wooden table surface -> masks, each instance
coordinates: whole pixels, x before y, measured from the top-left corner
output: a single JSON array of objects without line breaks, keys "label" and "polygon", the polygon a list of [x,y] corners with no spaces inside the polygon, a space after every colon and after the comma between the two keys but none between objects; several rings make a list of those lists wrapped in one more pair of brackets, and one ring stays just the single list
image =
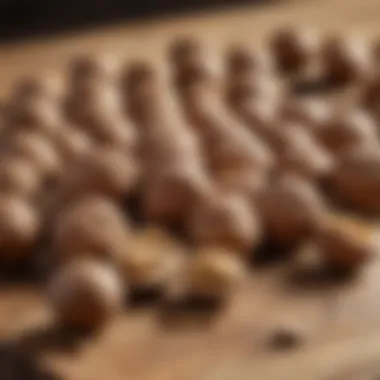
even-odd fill
[{"label": "wooden table surface", "polygon": [[32,42],[0,46],[0,94],[5,94],[9,86],[19,75],[42,70],[60,70],[72,54],[97,50],[114,53],[121,57],[147,57],[156,61],[161,61],[167,44],[173,36],[180,34],[195,35],[204,38],[217,53],[229,42],[242,40],[253,44],[260,43],[264,35],[278,25],[288,24],[312,27],[322,31],[333,30],[340,30],[373,35],[380,32],[379,18],[380,12],[380,3],[376,0],[280,0],[278,5],[245,7],[172,19],[160,20],[140,21],[126,25],[107,27],[97,30],[88,31]]},{"label": "wooden table surface", "polygon": [[[67,346],[63,344],[70,339],[49,328],[49,313],[37,287],[26,284],[0,282],[0,338],[11,341],[40,357],[66,380],[124,379],[159,380],[229,380],[233,379],[246,380],[375,380],[380,374],[380,263],[374,261],[353,280],[337,284],[301,283],[290,285],[288,268],[284,266],[253,270],[250,282],[235,297],[228,308],[218,315],[174,315],[156,307],[133,308],[125,313],[99,336]],[[13,81],[21,75],[42,70],[51,71],[61,70],[68,58],[77,52],[102,51],[114,53],[125,58],[145,57],[160,63],[169,40],[177,34],[192,34],[204,38],[216,52],[220,52],[228,41],[241,41],[260,44],[264,35],[273,28],[283,23],[315,27],[322,31],[337,30],[373,36],[380,32],[380,2],[376,0],[318,0],[314,1],[285,1],[277,5],[244,8],[184,17],[180,19],[155,20],[111,27],[32,42],[0,46],[0,95],[5,95]],[[268,335],[273,327],[286,321],[305,328],[306,342],[301,348],[283,352],[270,349],[267,344]]]}]

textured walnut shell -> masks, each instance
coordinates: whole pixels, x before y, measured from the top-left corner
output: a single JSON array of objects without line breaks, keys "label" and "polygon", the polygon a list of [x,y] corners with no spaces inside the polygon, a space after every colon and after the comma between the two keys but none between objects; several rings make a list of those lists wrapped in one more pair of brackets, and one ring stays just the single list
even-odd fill
[{"label": "textured walnut shell", "polygon": [[124,108],[133,121],[139,123],[146,117],[145,112],[147,105],[155,99],[160,90],[158,84],[159,82],[157,77],[158,75],[157,71],[147,62],[133,62],[135,63],[129,64],[125,67],[121,76],[121,86],[124,99]]},{"label": "textured walnut shell", "polygon": [[107,266],[100,262],[88,260],[77,260],[69,263],[62,267],[51,280],[48,291],[49,299],[57,318],[61,323],[81,328],[90,329],[100,328],[107,322],[111,320],[122,308],[125,292],[122,282],[112,267]]},{"label": "textured walnut shell", "polygon": [[83,127],[88,133],[97,133],[97,131],[107,127],[106,122],[115,118],[120,118],[122,111],[122,104],[118,93],[113,87],[101,84],[99,84],[90,89],[92,91],[79,92],[71,94],[66,101],[65,107],[67,116],[76,124]]},{"label": "textured walnut shell", "polygon": [[285,101],[281,108],[281,117],[287,121],[292,122],[299,123],[309,129],[313,131],[318,128],[321,124],[325,124],[330,117],[331,119],[331,112],[332,114],[331,105],[327,101],[319,99],[302,99],[304,100],[296,99],[285,100]]},{"label": "textured walnut shell", "polygon": [[378,174],[380,169],[380,158],[378,150],[364,148],[351,152],[344,157],[331,175],[330,187],[334,198],[343,204],[365,213],[376,214],[380,212],[380,203],[378,195],[380,190],[380,179]]},{"label": "textured walnut shell", "polygon": [[[213,147],[210,140],[210,145],[207,144],[210,163],[210,167],[213,172],[223,169],[238,169],[249,168],[253,170],[264,170],[273,166],[274,160],[274,156],[272,151],[263,139],[261,139],[258,135],[253,134],[245,136],[241,135],[235,140],[232,135],[230,140],[227,136],[222,136],[218,142],[217,138]],[[244,140],[245,137],[250,140]]]},{"label": "textured walnut shell", "polygon": [[98,119],[97,123],[94,127],[91,134],[93,137],[94,141],[102,145],[123,149],[127,152],[133,153],[136,152],[138,144],[138,135],[136,129],[122,117],[116,115],[111,117],[111,115],[103,115],[103,117]]},{"label": "textured walnut shell", "polygon": [[322,69],[327,79],[328,80],[334,83],[344,84],[363,79],[371,71],[370,62],[365,43],[361,41],[352,41],[339,36],[333,36],[326,39],[322,45],[320,53]]},{"label": "textured walnut shell", "polygon": [[15,128],[38,133],[45,135],[48,137],[55,137],[59,130],[62,120],[60,112],[57,106],[49,99],[48,100],[37,98],[31,98],[24,102],[16,105],[10,108],[9,119],[14,129]]},{"label": "textured walnut shell", "polygon": [[267,238],[278,244],[289,245],[299,243],[302,239],[306,239],[312,232],[319,228],[325,208],[323,201],[314,187],[306,180],[294,175],[284,175],[268,185],[258,197],[257,204]]},{"label": "textured walnut shell", "polygon": [[113,57],[105,55],[87,54],[83,54],[73,58],[69,64],[69,82],[71,86],[71,91],[76,92],[88,91],[92,86],[96,86],[100,83],[104,84],[108,84],[112,83],[115,77],[116,69],[116,61]]},{"label": "textured walnut shell", "polygon": [[345,269],[356,269],[369,260],[373,254],[375,233],[374,229],[369,226],[362,225],[358,220],[341,217],[333,215],[324,222],[323,229],[320,229],[314,238],[316,243],[326,262],[338,267]]},{"label": "textured walnut shell", "polygon": [[53,243],[60,253],[64,261],[83,253],[90,252],[101,257],[112,257],[127,250],[130,231],[129,222],[118,208],[118,206],[109,199],[96,196],[87,196],[66,205],[60,212],[53,229]]},{"label": "textured walnut shell", "polygon": [[157,228],[148,227],[140,231],[138,231],[133,235],[130,247],[128,253],[118,258],[118,265],[127,283],[134,288],[147,288],[164,286],[170,279],[178,264],[184,250],[180,243],[163,231]]},{"label": "textured walnut shell", "polygon": [[43,99],[51,101],[56,101],[60,99],[62,95],[62,89],[59,82],[58,77],[54,75],[44,74],[45,75],[41,75],[25,77],[20,79],[15,85],[12,91],[11,97],[11,101],[13,105],[20,104],[27,102],[32,99]]},{"label": "textured walnut shell", "polygon": [[256,168],[270,167],[273,163],[273,157],[270,150],[263,140],[258,136],[253,136],[243,123],[231,112],[226,108],[217,96],[208,92],[200,92],[197,97],[193,98],[187,105],[188,109],[187,111],[192,123],[196,127],[203,142],[206,152],[209,156],[211,170],[222,167],[244,167],[249,166]]},{"label": "textured walnut shell", "polygon": [[257,102],[263,102],[271,104],[277,101],[281,94],[282,89],[278,82],[272,77],[268,75],[257,75],[256,73],[246,72],[242,72],[228,78],[226,86],[227,95],[227,102],[238,114],[242,108],[254,105]]},{"label": "textured walnut shell", "polygon": [[249,197],[250,199],[254,199],[257,194],[265,185],[267,180],[268,174],[266,171],[255,171],[250,168],[232,169],[226,168],[228,169],[222,169],[219,171],[213,173],[213,177],[215,181],[218,186],[222,191],[234,194],[238,194]]},{"label": "textured walnut shell", "polygon": [[22,196],[34,198],[42,188],[42,173],[33,163],[23,158],[13,157],[1,159],[0,162],[0,191],[5,192],[15,193]]},{"label": "textured walnut shell", "polygon": [[380,41],[377,39],[372,42],[371,50],[372,54],[372,58],[375,63],[376,64],[380,63]]},{"label": "textured walnut shell", "polygon": [[218,62],[211,59],[208,59],[202,62],[195,64],[179,71],[174,78],[174,82],[181,100],[184,102],[191,96],[193,91],[199,89],[211,90],[218,93],[221,90],[219,80],[221,68],[219,67]]},{"label": "textured walnut shell", "polygon": [[218,247],[206,246],[199,249],[190,260],[188,270],[190,292],[198,296],[202,296],[216,298],[226,298],[241,283],[245,276],[246,271],[245,264],[241,257],[231,250]]},{"label": "textured walnut shell", "polygon": [[233,194],[214,194],[205,202],[197,207],[193,207],[189,220],[189,232],[192,238],[197,245],[215,245],[239,251],[243,254],[249,253],[252,249],[256,247],[261,240],[262,234],[261,222],[257,213],[250,205],[249,201],[245,197]]},{"label": "textured walnut shell", "polygon": [[270,63],[267,55],[264,54],[264,52],[250,49],[249,47],[242,45],[234,45],[229,48],[226,55],[226,71],[229,76],[233,76],[238,75],[244,73],[252,73],[261,74],[270,70]]},{"label": "textured walnut shell", "polygon": [[168,53],[170,62],[174,67],[182,69],[193,65],[203,60],[205,55],[204,47],[201,42],[197,39],[193,37],[181,37],[171,42]]},{"label": "textured walnut shell", "polygon": [[185,129],[181,129],[179,124],[177,128],[154,128],[142,134],[139,147],[141,157],[144,163],[146,172],[155,172],[164,168],[173,166],[173,162],[177,166],[192,164],[197,166],[202,165],[205,159],[200,149],[200,142],[197,137],[192,131]]},{"label": "textured walnut shell", "polygon": [[277,166],[277,170],[288,172],[294,172],[310,179],[318,179],[326,177],[333,169],[335,162],[332,155],[304,128],[293,124],[283,126],[284,129],[281,135],[281,142],[278,146],[277,155],[278,153]]},{"label": "textured walnut shell", "polygon": [[18,133],[16,132],[14,136],[10,138],[8,150],[9,153],[23,158],[32,162],[47,176],[52,177],[56,177],[60,174],[62,167],[61,157],[59,155],[51,141],[50,141],[41,134],[21,131]]},{"label": "textured walnut shell", "polygon": [[297,30],[290,28],[282,28],[277,30],[270,36],[269,47],[277,66],[282,71],[298,71],[304,69],[315,54],[316,45],[316,41],[313,35],[312,35],[306,31]]},{"label": "textured walnut shell", "polygon": [[181,38],[176,41],[174,41],[169,49],[169,58],[174,70],[174,84],[177,88],[182,96],[187,96],[187,92],[195,86],[215,87],[216,83],[214,79],[218,77],[220,73],[220,68],[215,60],[207,54],[207,48],[195,39],[189,38]]},{"label": "textured walnut shell", "polygon": [[153,176],[147,179],[142,191],[142,201],[144,213],[147,219],[151,221],[176,222],[182,223],[186,220],[191,209],[193,207],[203,200],[206,195],[210,192],[210,184],[205,174],[197,167],[191,165],[185,166],[181,165],[162,169]]},{"label": "textured walnut shell", "polygon": [[0,199],[0,255],[1,259],[8,260],[20,259],[31,254],[31,251],[39,236],[40,228],[40,216],[33,206],[23,199],[15,195],[2,195]]},{"label": "textured walnut shell", "polygon": [[76,127],[67,126],[63,126],[60,131],[57,137],[57,146],[61,154],[63,162],[67,166],[81,158],[83,156],[90,153],[91,149],[93,146],[93,141],[84,133]]},{"label": "textured walnut shell", "polygon": [[279,120],[280,114],[278,105],[276,101],[268,99],[260,99],[260,100],[244,104],[243,106],[239,108],[238,113],[248,128],[260,137],[271,147],[276,146],[276,140],[278,139],[279,129]]},{"label": "textured walnut shell", "polygon": [[376,110],[380,102],[380,76],[377,74],[373,74],[375,75],[370,76],[367,80],[363,82],[359,92],[359,103],[367,109],[372,110]]},{"label": "textured walnut shell", "polygon": [[341,155],[355,147],[377,140],[377,131],[376,124],[372,117],[366,112],[354,109],[352,109],[342,114],[335,114],[324,124],[316,131],[316,135],[321,143],[333,154],[339,157]]},{"label": "textured walnut shell", "polygon": [[135,92],[139,87],[155,81],[157,79],[156,76],[157,74],[154,67],[149,62],[143,61],[135,61],[137,62],[128,63],[123,69],[121,76],[121,83],[125,94],[130,94]]},{"label": "textured walnut shell", "polygon": [[98,193],[106,195],[115,198],[127,196],[134,187],[139,175],[139,170],[137,164],[133,158],[118,149],[105,147],[85,156],[74,166],[67,179],[66,186],[73,194]]}]

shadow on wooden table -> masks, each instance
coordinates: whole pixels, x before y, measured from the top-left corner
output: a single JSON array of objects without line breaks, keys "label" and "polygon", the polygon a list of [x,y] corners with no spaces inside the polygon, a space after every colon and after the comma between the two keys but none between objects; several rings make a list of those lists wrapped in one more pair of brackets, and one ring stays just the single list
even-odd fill
[{"label": "shadow on wooden table", "polygon": [[34,263],[30,260],[24,262],[18,263],[1,263],[0,268],[0,287],[16,285],[34,285],[38,283],[40,278],[35,268]]},{"label": "shadow on wooden table", "polygon": [[56,374],[51,369],[45,368],[36,355],[32,353],[23,351],[21,348],[14,344],[4,342],[0,344],[0,376],[1,380],[64,380]]},{"label": "shadow on wooden table", "polygon": [[194,295],[190,295],[183,298],[165,301],[159,310],[159,322],[163,328],[172,330],[178,329],[207,328],[212,325],[221,313],[224,303],[220,300],[201,297]]},{"label": "shadow on wooden table", "polygon": [[95,335],[96,331],[79,330],[52,324],[47,326],[41,327],[27,332],[17,339],[15,345],[23,351],[26,352],[35,353],[56,352],[68,355],[74,355],[80,348],[83,343]]},{"label": "shadow on wooden table", "polygon": [[285,279],[285,284],[294,290],[299,289],[305,289],[307,290],[316,289],[320,290],[338,286],[349,282],[355,278],[355,271],[346,271],[331,267],[323,266],[314,268],[293,268],[287,275]]}]

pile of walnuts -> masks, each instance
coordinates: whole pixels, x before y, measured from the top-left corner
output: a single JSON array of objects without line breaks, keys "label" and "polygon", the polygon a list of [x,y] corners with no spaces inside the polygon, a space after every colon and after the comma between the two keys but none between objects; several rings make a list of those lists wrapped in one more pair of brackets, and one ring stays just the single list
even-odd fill
[{"label": "pile of walnuts", "polygon": [[[362,42],[356,44],[341,36],[315,38],[302,31],[281,28],[268,37],[265,51],[238,44],[228,49],[223,60],[215,60],[197,39],[183,38],[170,43],[167,65],[170,76],[165,76],[150,62],[134,62],[124,65],[106,56],[84,55],[72,59],[65,75],[58,78],[47,76],[25,78],[15,85],[1,109],[0,170],[0,266],[33,259],[42,248],[52,263],[48,297],[58,318],[65,323],[97,328],[120,310],[128,293],[138,289],[160,288],[165,291],[180,278],[184,294],[194,294],[215,299],[225,299],[240,281],[256,251],[268,242],[288,252],[311,242],[326,264],[349,270],[360,268],[372,255],[371,238],[335,216],[344,212],[354,212],[363,216],[376,216],[380,211],[380,190],[379,107],[380,103],[379,48]],[[299,79],[310,83],[309,93],[300,95],[293,86]]]}]

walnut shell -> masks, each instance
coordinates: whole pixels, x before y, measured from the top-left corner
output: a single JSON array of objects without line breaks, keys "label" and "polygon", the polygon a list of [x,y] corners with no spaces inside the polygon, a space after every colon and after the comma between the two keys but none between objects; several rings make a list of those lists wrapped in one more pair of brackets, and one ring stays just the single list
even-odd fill
[{"label": "walnut shell", "polygon": [[234,252],[224,248],[206,246],[201,248],[196,252],[195,256],[190,259],[188,270],[190,293],[200,296],[215,298],[226,298],[241,283],[245,276],[246,271],[245,264],[241,257]]},{"label": "walnut shell", "polygon": [[56,315],[60,322],[69,325],[82,328],[91,329],[99,328],[112,319],[122,308],[125,292],[122,282],[118,275],[113,268],[106,265],[100,262],[88,260],[77,260],[67,264],[60,269],[51,280],[48,291],[49,299],[52,307]]},{"label": "walnut shell", "polygon": [[134,122],[139,123],[145,119],[145,112],[147,105],[151,103],[159,94],[161,90],[158,85],[159,82],[157,70],[147,62],[140,61],[127,64],[122,73],[121,78],[121,87],[124,98],[123,105],[128,114]]},{"label": "walnut shell", "polygon": [[380,212],[380,204],[378,194],[380,190],[380,179],[378,175],[380,168],[380,157],[377,149],[373,150],[362,148],[345,155],[341,160],[336,168],[331,175],[330,186],[333,196],[341,203],[354,209],[365,213],[376,214]]},{"label": "walnut shell", "polygon": [[357,146],[377,140],[377,132],[376,123],[370,115],[364,111],[352,109],[342,114],[335,114],[329,119],[316,131],[316,135],[321,143],[333,154],[339,157],[346,152]]},{"label": "walnut shell", "polygon": [[91,149],[93,146],[93,141],[84,133],[79,129],[75,127],[71,126],[65,126],[61,128],[61,129],[57,137],[57,146],[61,154],[64,165],[68,166],[74,162],[78,162],[79,159],[83,156],[90,153]]},{"label": "walnut shell", "polygon": [[41,170],[44,175],[55,178],[60,175],[62,168],[62,161],[52,142],[42,135],[37,133],[20,131],[10,138],[10,142],[7,151],[12,155],[16,155],[32,162]]},{"label": "walnut shell", "polygon": [[256,134],[266,142],[271,149],[274,145],[275,147],[280,131],[278,127],[280,122],[279,119],[280,115],[279,111],[278,102],[270,99],[259,99],[258,101],[250,102],[245,104],[239,108],[238,113],[246,125],[252,132]]},{"label": "walnut shell", "polygon": [[242,45],[234,45],[229,48],[227,52],[226,61],[226,71],[229,76],[233,76],[238,75],[244,73],[252,73],[261,74],[270,71],[270,64],[269,57],[262,51],[253,50],[246,46]]},{"label": "walnut shell", "polygon": [[40,229],[40,217],[37,211],[33,206],[23,199],[15,195],[6,195],[2,194],[0,198],[0,255],[1,259],[8,260],[21,259],[31,254],[33,246],[38,240]]},{"label": "walnut shell", "polygon": [[11,96],[11,102],[13,105],[26,103],[32,99],[44,99],[50,101],[56,101],[60,100],[63,91],[60,83],[57,76],[52,74],[46,74],[24,77],[19,80],[14,86]]},{"label": "walnut shell", "polygon": [[239,251],[243,254],[249,253],[257,246],[260,241],[262,236],[261,221],[255,210],[250,206],[250,202],[245,197],[234,194],[216,194],[211,195],[207,201],[197,207],[194,206],[188,222],[189,230],[190,235],[197,245],[215,245]]},{"label": "walnut shell", "polygon": [[169,50],[169,58],[174,70],[174,84],[177,88],[182,96],[187,96],[187,92],[194,87],[204,86],[209,88],[217,86],[217,81],[215,80],[220,74],[220,68],[217,61],[212,59],[207,53],[206,45],[205,46],[194,38],[180,38],[173,42]]},{"label": "walnut shell", "polygon": [[252,106],[257,102],[262,102],[271,104],[277,101],[283,91],[279,83],[272,77],[266,74],[257,76],[257,74],[243,72],[229,78],[226,86],[227,88],[227,101],[232,108],[239,113],[240,109],[245,107]]},{"label": "walnut shell", "polygon": [[107,127],[107,121],[115,118],[119,119],[122,114],[122,105],[120,97],[114,87],[101,84],[99,84],[91,89],[91,91],[82,93],[78,92],[70,95],[66,100],[65,109],[68,118],[75,124],[82,127],[87,133],[95,133]]},{"label": "walnut shell", "polygon": [[285,101],[280,112],[282,118],[288,121],[298,123],[305,126],[313,131],[318,129],[321,124],[325,124],[331,116],[332,112],[331,105],[327,101],[320,99],[291,99]]},{"label": "walnut shell", "polygon": [[320,53],[322,69],[327,79],[333,83],[344,84],[354,81],[362,80],[371,70],[371,66],[368,52],[366,44],[362,41],[356,41],[336,35],[327,38],[322,45]]},{"label": "walnut shell", "polygon": [[121,198],[125,197],[131,192],[134,187],[139,175],[139,169],[135,160],[131,157],[118,149],[111,147],[105,147],[82,157],[69,174],[66,184],[67,189],[73,194],[96,193],[103,194],[115,198]]},{"label": "walnut shell", "polygon": [[277,164],[277,169],[286,172],[294,172],[311,179],[316,179],[325,178],[333,169],[335,163],[334,158],[329,151],[324,148],[306,129],[297,125],[292,124],[284,126],[281,135],[281,142],[278,146],[277,155],[278,153]]},{"label": "walnut shell", "polygon": [[171,277],[177,266],[177,264],[183,253],[184,249],[177,241],[162,230],[155,228],[147,228],[136,232],[133,237],[128,253],[118,258],[118,265],[127,283],[134,288],[147,288],[164,286]]},{"label": "walnut shell", "polygon": [[294,175],[284,175],[268,185],[258,196],[257,205],[260,215],[262,219],[263,227],[268,239],[272,239],[276,244],[292,245],[297,243],[306,238],[320,226],[326,207],[315,188],[306,180],[293,174]]},{"label": "walnut shell", "polygon": [[288,27],[284,27],[275,31],[270,37],[269,44],[269,48],[273,56],[277,66],[282,71],[298,71],[304,69],[313,57],[316,51],[316,40],[314,35],[307,31],[298,30]]},{"label": "walnut shell", "polygon": [[322,229],[319,230],[314,239],[324,258],[327,262],[335,266],[345,269],[356,269],[369,260],[374,253],[374,244],[375,232],[374,228],[368,225],[362,224],[357,220],[347,218],[336,215],[331,215],[325,222]]},{"label": "walnut shell", "polygon": [[91,252],[95,255],[102,257],[108,257],[112,258],[121,252],[125,252],[128,248],[128,240],[130,233],[129,222],[119,209],[117,205],[110,200],[99,196],[86,196],[65,206],[60,212],[53,229],[53,244],[59,251],[64,261],[75,257],[81,253]]},{"label": "walnut shell", "polygon": [[202,201],[210,191],[210,184],[208,179],[202,171],[198,167],[191,165],[177,165],[159,170],[156,174],[146,180],[142,192],[142,201],[144,213],[147,219],[151,221],[176,222],[183,223],[187,218],[192,207]]},{"label": "walnut shell", "polygon": [[61,114],[59,108],[49,98],[48,100],[37,98],[31,98],[24,102],[13,106],[9,111],[9,120],[12,127],[16,129],[39,133],[49,138],[57,136],[62,120]]},{"label": "walnut shell", "polygon": [[113,56],[105,55],[99,55],[88,53],[90,54],[84,54],[73,57],[69,63],[69,82],[71,86],[71,91],[75,92],[79,92],[91,90],[92,87],[101,84],[111,84],[115,78],[116,70],[116,61]]},{"label": "walnut shell", "polygon": [[15,157],[0,159],[0,191],[5,192],[13,192],[21,196],[33,199],[39,192],[42,188],[42,173],[33,163],[23,158]]},{"label": "walnut shell", "polygon": [[217,185],[224,192],[246,196],[252,200],[257,194],[265,185],[267,180],[268,174],[266,171],[254,171],[250,169],[252,168],[233,169],[228,168],[224,170],[223,168],[219,171],[214,173],[214,178]]},{"label": "walnut shell", "polygon": [[169,49],[169,59],[171,63],[176,67],[182,69],[187,67],[192,66],[198,62],[203,60],[205,52],[204,52],[202,44],[197,38],[191,37],[180,37],[170,43]]}]

